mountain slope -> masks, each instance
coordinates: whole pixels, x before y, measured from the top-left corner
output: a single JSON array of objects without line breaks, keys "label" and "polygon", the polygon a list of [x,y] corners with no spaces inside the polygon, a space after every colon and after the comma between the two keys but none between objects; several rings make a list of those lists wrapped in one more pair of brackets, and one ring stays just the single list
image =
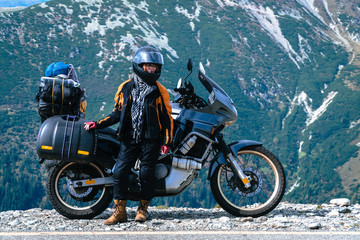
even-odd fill
[{"label": "mountain slope", "polygon": [[[202,62],[208,75],[227,91],[234,101],[239,114],[238,121],[225,132],[228,142],[240,139],[252,139],[260,141],[277,155],[286,169],[289,185],[285,200],[308,203],[323,202],[335,196],[349,197],[354,201],[360,201],[359,189],[360,181],[358,176],[360,139],[359,78],[359,29],[360,11],[356,1],[321,0],[317,1],[295,0],[289,1],[237,0],[190,1],[86,0],[57,0],[30,7],[18,12],[0,13],[0,63],[5,71],[0,71],[1,113],[0,127],[2,136],[1,141],[0,197],[7,200],[0,203],[0,209],[26,208],[40,205],[47,206],[42,183],[47,172],[38,164],[35,150],[36,132],[40,125],[34,100],[38,82],[48,64],[55,61],[67,61],[76,66],[82,86],[86,87],[88,98],[87,118],[96,120],[110,112],[113,105],[113,97],[118,85],[131,75],[131,56],[139,46],[151,45],[159,49],[165,57],[165,65],[160,82],[170,89],[174,88],[178,78],[185,76],[187,58],[191,57],[197,63]],[[157,200],[160,204],[191,206],[212,206],[216,203],[210,195],[205,169],[197,181],[178,197]],[[205,92],[194,74],[191,79],[198,93],[206,97]]]}]

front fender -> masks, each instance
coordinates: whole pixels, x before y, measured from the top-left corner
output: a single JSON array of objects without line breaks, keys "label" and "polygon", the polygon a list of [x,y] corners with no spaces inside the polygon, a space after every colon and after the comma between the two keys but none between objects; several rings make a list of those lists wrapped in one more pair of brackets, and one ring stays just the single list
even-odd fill
[{"label": "front fender", "polygon": [[[242,149],[249,146],[261,146],[262,144],[263,143],[251,140],[239,140],[241,141],[234,142],[228,145],[235,157],[236,155],[237,157],[237,153]],[[208,178],[209,180],[212,176],[216,168],[220,165],[227,164],[227,162],[222,152],[219,157],[217,159],[213,159],[210,165],[209,170]]]},{"label": "front fender", "polygon": [[249,146],[262,146],[262,143],[260,142],[255,141],[251,140],[239,140],[241,141],[234,142],[228,145],[229,146],[231,150],[235,157],[236,155],[237,157],[238,152],[242,149]]}]

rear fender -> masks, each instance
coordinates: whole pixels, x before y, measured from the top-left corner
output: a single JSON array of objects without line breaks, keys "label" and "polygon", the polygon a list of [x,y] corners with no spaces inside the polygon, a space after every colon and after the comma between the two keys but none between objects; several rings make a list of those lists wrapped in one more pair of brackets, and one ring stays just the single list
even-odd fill
[{"label": "rear fender", "polygon": [[[256,141],[250,140],[239,140],[241,141],[234,142],[228,145],[230,148],[234,156],[237,156],[237,153],[242,149],[249,146],[260,146],[263,144],[261,143]],[[215,159],[213,159],[210,165],[208,177],[209,180],[211,178],[216,168],[220,165],[228,164],[227,163],[227,162],[222,152],[219,157]]]}]

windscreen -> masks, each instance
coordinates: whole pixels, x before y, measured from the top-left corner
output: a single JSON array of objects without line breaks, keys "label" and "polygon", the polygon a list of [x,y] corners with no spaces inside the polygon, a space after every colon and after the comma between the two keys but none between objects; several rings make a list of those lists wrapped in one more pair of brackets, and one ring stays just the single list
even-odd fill
[{"label": "windscreen", "polygon": [[199,69],[199,75],[198,77],[201,82],[210,94],[212,92],[214,88],[216,89],[226,96],[230,98],[227,94],[220,86],[207,76],[203,73],[201,69]]}]

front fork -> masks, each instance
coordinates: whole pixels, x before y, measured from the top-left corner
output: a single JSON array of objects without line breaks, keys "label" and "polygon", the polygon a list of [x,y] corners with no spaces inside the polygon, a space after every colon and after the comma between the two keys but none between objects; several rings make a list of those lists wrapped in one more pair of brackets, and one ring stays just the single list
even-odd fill
[{"label": "front fork", "polygon": [[250,179],[251,181],[250,176],[246,176],[245,174],[237,162],[229,147],[225,142],[222,134],[219,134],[217,137],[219,149],[226,157],[226,161],[229,163],[230,167],[234,173],[238,173],[237,174],[243,183],[246,188],[251,188]]}]

